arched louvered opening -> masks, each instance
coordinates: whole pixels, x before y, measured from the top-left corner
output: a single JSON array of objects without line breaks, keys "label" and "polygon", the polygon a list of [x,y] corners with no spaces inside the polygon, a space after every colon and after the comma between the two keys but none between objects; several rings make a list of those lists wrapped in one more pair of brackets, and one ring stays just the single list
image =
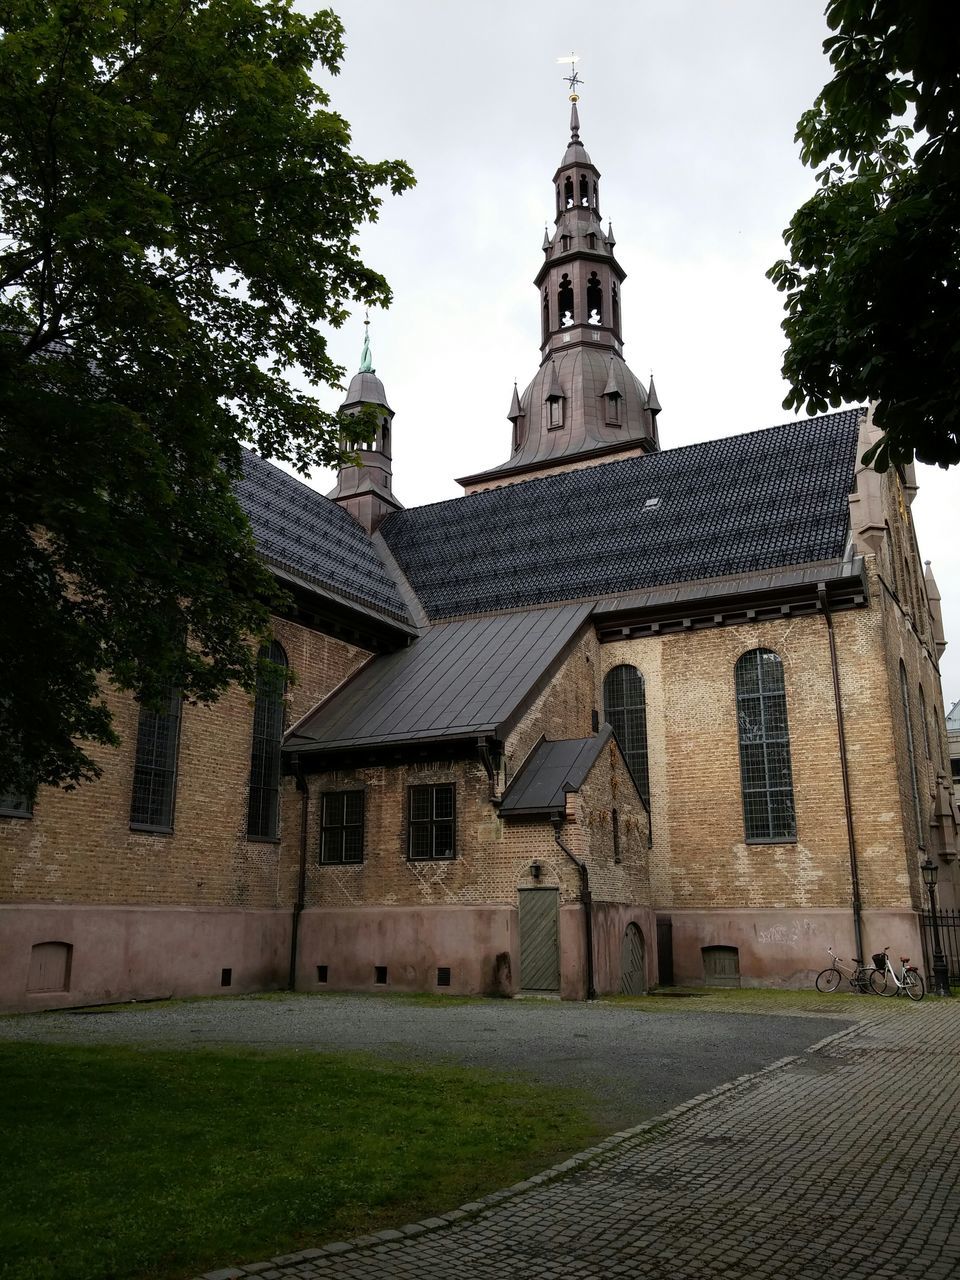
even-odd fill
[{"label": "arched louvered opening", "polygon": [[587,309],[588,323],[592,325],[603,325],[603,296],[601,283],[596,271],[590,273],[587,284]]},{"label": "arched louvered opening", "polygon": [[620,309],[617,285],[613,284],[611,288],[611,307],[613,327],[615,331],[619,333],[620,327]]},{"label": "arched louvered opening", "polygon": [[568,327],[574,324],[575,316],[574,290],[568,274],[564,273],[561,277],[558,289],[558,311],[561,327]]},{"label": "arched louvered opening", "polygon": [[574,207],[574,185],[572,176],[568,175],[565,179],[564,184],[564,207],[568,209]]},{"label": "arched louvered opening", "polygon": [[549,293],[547,289],[543,289],[542,316],[542,338],[545,343],[550,331],[549,298]]},{"label": "arched louvered opening", "polygon": [[633,666],[622,665],[614,668],[605,677],[603,689],[604,717],[613,729],[639,792],[645,803],[649,804],[649,776],[644,678]]},{"label": "arched louvered opening", "polygon": [[796,839],[796,824],[783,665],[778,655],[768,649],[755,649],[742,655],[736,665],[735,674],[741,781],[746,841],[773,842]]},{"label": "arched louvered opening", "polygon": [[579,181],[579,198],[581,207],[589,207],[589,180],[585,174],[581,174]]},{"label": "arched louvered opening", "polygon": [[249,839],[274,840],[279,834],[280,749],[284,718],[287,657],[281,645],[275,641],[261,647],[259,657],[261,663],[268,661],[274,669],[260,672],[256,685],[248,806],[247,834]]}]

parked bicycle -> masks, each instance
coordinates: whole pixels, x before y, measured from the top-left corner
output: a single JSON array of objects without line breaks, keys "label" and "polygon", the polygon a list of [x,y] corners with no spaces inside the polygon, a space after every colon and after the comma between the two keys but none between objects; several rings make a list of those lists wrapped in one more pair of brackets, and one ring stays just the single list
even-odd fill
[{"label": "parked bicycle", "polygon": [[878,991],[872,980],[877,970],[863,964],[859,958],[853,959],[849,966],[838,957],[832,948],[828,947],[827,950],[832,959],[832,965],[819,973],[815,981],[816,989],[824,993],[831,993],[837,990],[844,979],[848,981],[852,989],[860,994],[869,994]]},{"label": "parked bicycle", "polygon": [[925,993],[924,981],[916,966],[910,966],[908,957],[900,957],[900,973],[895,970],[888,954],[889,946],[881,953],[876,953],[872,958],[876,967],[870,974],[870,985],[876,994],[885,994],[892,982],[894,989],[893,994],[899,996],[902,992],[914,1001],[921,1001]]}]

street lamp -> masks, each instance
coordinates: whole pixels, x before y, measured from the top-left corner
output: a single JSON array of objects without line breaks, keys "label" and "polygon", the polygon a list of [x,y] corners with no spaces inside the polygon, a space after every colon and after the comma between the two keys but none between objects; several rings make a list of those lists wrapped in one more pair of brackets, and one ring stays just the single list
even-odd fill
[{"label": "street lamp", "polygon": [[938,876],[938,868],[929,856],[921,865],[921,872],[929,893],[933,938],[933,982],[935,994],[947,997],[951,996],[947,963],[942,950],[936,904],[936,887]]}]

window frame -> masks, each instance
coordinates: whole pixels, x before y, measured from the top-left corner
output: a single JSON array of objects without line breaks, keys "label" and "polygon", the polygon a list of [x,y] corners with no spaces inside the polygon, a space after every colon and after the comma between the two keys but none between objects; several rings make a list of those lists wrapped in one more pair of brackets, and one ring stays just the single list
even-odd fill
[{"label": "window frame", "polygon": [[[746,845],[771,845],[794,844],[798,841],[795,791],[794,787],[784,664],[779,654],[764,646],[757,646],[739,655],[734,670],[735,705],[738,742],[738,757],[744,836]],[[745,739],[741,705],[745,701],[759,699],[762,738],[758,741]],[[763,786],[748,785],[744,748],[759,745],[763,747]],[[751,834],[751,821],[747,805],[748,796],[763,796],[767,815],[766,834]],[[792,822],[790,832],[777,833],[773,819],[772,800],[774,796],[788,796]],[[770,747],[782,748],[785,754],[787,785],[771,785]],[[763,688],[763,667],[761,659],[765,654],[775,658],[780,672],[781,689],[770,691]],[[782,734],[776,736],[767,730],[767,710],[774,700],[782,701]],[[742,689],[741,672],[747,672],[746,659],[756,659],[757,692]]]},{"label": "window frame", "polygon": [[[179,752],[183,715],[183,699],[180,689],[171,684],[166,691],[164,701],[169,708],[176,706],[176,716],[170,710],[157,712],[141,705],[138,720],[130,805],[129,826],[131,831],[155,835],[169,835],[174,833],[179,769]],[[164,823],[155,823],[138,820],[134,817],[138,772],[150,771],[151,775],[164,774],[169,775],[169,794],[164,807],[168,810],[168,821]],[[168,751],[169,764],[162,767],[141,763],[141,748],[143,740],[143,730],[147,717],[151,717],[156,721],[163,719],[174,721],[172,744]]]},{"label": "window frame", "polygon": [[[22,820],[29,820],[33,818],[33,800],[30,796],[9,793],[0,795],[0,818],[10,818]],[[22,805],[16,802],[22,801]]]},{"label": "window frame", "polygon": [[[318,797],[320,804],[318,862],[319,866],[358,866],[363,864],[365,860],[366,816],[366,789],[362,787],[351,787],[321,792]],[[346,832],[359,828],[360,840],[359,857],[347,857],[345,849]],[[360,813],[359,822],[346,822],[346,800],[348,796],[359,797]],[[340,832],[339,856],[331,857],[326,854],[326,832]],[[343,798],[341,809],[341,820],[337,822],[327,822],[328,802],[335,798]]]},{"label": "window frame", "polygon": [[[409,783],[407,787],[406,836],[407,860],[411,862],[433,863],[455,861],[458,855],[457,842],[457,789],[455,781],[433,783]],[[431,817],[424,819],[414,818],[414,792],[430,792]],[[415,854],[413,850],[415,829],[430,829],[430,854]],[[437,827],[451,827],[451,852],[447,854],[436,854],[436,835]],[[436,796],[441,791],[450,792],[450,817],[436,815]]]},{"label": "window frame", "polygon": [[[282,762],[281,746],[286,716],[286,692],[289,678],[286,674],[278,694],[273,680],[269,683],[264,676],[258,674],[252,719],[250,761],[248,774],[246,840],[252,843],[277,843],[280,838],[280,817]],[[286,652],[277,640],[261,646],[258,655],[258,661],[265,659],[289,671],[289,663]],[[258,718],[269,714],[275,718],[279,708],[279,731],[275,738],[257,730]],[[274,796],[272,811],[272,834],[263,831],[264,795]],[[272,785],[254,784],[254,769],[257,764],[261,766],[260,778],[267,778],[265,760],[270,767],[269,777],[274,779]],[[259,830],[251,830],[255,795],[259,798],[258,815],[260,819]],[[272,753],[275,758],[270,760],[271,751],[268,744],[272,744]]]}]

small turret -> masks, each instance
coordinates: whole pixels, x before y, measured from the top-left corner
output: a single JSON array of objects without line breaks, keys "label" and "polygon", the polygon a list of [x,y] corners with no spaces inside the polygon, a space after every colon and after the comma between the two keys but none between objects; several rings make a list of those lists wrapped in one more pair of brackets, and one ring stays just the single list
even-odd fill
[{"label": "small turret", "polygon": [[925,563],[924,582],[929,608],[933,637],[938,657],[942,657],[946,647],[946,642],[942,615],[941,596],[932,569],[931,563],[928,559]]},{"label": "small turret", "polygon": [[369,321],[365,321],[365,333],[359,368],[351,380],[346,397],[340,408],[340,412],[350,417],[364,408],[374,408],[379,421],[373,440],[368,442],[344,441],[344,448],[357,451],[358,463],[341,466],[336,486],[326,497],[342,506],[371,534],[376,530],[385,517],[403,506],[392,494],[392,422],[394,414],[388,403],[382,381],[375,375],[369,338]]},{"label": "small turret", "polygon": [[647,400],[647,407],[650,413],[654,416],[658,415],[662,410],[656,391],[653,375],[651,371]]}]

